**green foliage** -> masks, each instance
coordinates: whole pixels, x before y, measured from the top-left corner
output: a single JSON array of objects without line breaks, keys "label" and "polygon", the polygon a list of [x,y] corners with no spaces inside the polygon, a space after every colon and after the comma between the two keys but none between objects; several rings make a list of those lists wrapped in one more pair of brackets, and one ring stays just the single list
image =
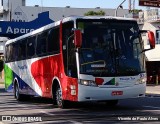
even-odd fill
[{"label": "green foliage", "polygon": [[142,12],[142,10],[135,9],[133,10],[129,10],[129,13],[133,13],[138,14],[140,12]]},{"label": "green foliage", "polygon": [[97,15],[101,15],[104,16],[105,14],[105,12],[101,10],[97,12]]},{"label": "green foliage", "polygon": [[101,10],[96,12],[94,11],[89,11],[83,15],[87,16],[104,16],[105,14],[105,12]]}]

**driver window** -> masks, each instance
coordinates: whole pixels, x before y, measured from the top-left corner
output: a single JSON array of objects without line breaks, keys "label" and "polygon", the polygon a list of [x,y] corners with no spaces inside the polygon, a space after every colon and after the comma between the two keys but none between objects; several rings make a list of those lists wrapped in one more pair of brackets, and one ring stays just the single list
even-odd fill
[{"label": "driver window", "polygon": [[62,45],[63,51],[63,56],[65,71],[66,75],[74,77],[77,77],[76,59],[75,48],[73,40],[73,33],[72,29],[74,28],[74,25],[73,21],[69,21],[71,22],[63,23],[62,34],[63,35],[62,38],[63,42],[62,40],[63,47]]}]

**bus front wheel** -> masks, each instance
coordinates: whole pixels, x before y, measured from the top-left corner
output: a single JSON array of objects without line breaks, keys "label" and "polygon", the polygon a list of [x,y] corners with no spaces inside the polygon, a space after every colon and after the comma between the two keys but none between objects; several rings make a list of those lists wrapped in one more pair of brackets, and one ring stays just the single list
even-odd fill
[{"label": "bus front wheel", "polygon": [[59,108],[67,108],[68,107],[69,101],[65,100],[62,99],[62,91],[60,87],[58,86],[57,86],[55,94],[55,99],[54,97],[55,101],[54,99],[55,102],[53,103],[57,104]]}]

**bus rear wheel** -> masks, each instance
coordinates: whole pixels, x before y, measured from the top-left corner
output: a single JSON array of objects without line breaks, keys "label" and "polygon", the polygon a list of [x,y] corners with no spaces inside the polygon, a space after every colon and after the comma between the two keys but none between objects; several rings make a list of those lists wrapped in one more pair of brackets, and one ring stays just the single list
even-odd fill
[{"label": "bus rear wheel", "polygon": [[21,101],[23,97],[23,96],[24,95],[20,94],[19,89],[19,87],[17,83],[14,85],[14,94],[15,98],[17,101]]},{"label": "bus rear wheel", "polygon": [[55,94],[55,96],[54,100],[55,98],[54,103],[55,104],[60,108],[68,108],[69,102],[70,101],[64,100],[62,98],[62,91],[60,87],[58,86],[57,86]]}]

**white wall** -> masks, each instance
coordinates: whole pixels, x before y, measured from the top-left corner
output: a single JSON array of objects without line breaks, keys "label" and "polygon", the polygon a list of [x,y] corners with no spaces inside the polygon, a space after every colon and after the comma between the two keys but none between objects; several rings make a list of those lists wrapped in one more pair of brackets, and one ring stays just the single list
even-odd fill
[{"label": "white wall", "polygon": [[[4,3],[9,6],[9,11],[3,13],[3,20],[9,21],[13,19],[16,20],[20,20],[31,21],[38,17],[38,13],[41,13],[43,11],[48,11],[50,12],[49,15],[51,19],[56,21],[68,16],[73,15],[78,15],[83,16],[84,14],[85,13],[89,11],[99,11],[101,10],[105,12],[106,14],[106,16],[114,16],[115,14],[115,9],[107,9],[99,8],[101,9],[91,8],[75,8],[57,7],[37,7],[25,6],[24,4],[26,0],[4,0]],[[123,16],[127,14],[128,14],[128,10],[126,9],[119,9],[118,12],[118,16],[124,17]],[[18,12],[20,12],[19,14],[18,16]],[[17,12],[16,14],[14,13]],[[8,3],[9,1],[9,5]]]},{"label": "white wall", "polygon": [[[75,15],[84,16],[84,12],[85,13],[89,11],[99,11],[101,10],[105,12],[106,14],[106,16],[114,16],[115,12],[115,10],[113,9],[103,9],[81,8],[74,8],[58,7],[42,7],[44,8],[38,7],[21,6],[16,6],[12,7],[12,19],[16,20],[17,18],[15,16],[15,11],[19,11],[23,13],[23,15],[26,15],[26,20],[31,21],[38,17],[38,13],[40,13],[44,11],[49,11],[49,15],[52,20],[57,21],[64,18],[65,17],[72,15]],[[128,10],[124,9],[126,10],[119,10],[119,16],[123,17],[126,14],[128,14]]]}]

